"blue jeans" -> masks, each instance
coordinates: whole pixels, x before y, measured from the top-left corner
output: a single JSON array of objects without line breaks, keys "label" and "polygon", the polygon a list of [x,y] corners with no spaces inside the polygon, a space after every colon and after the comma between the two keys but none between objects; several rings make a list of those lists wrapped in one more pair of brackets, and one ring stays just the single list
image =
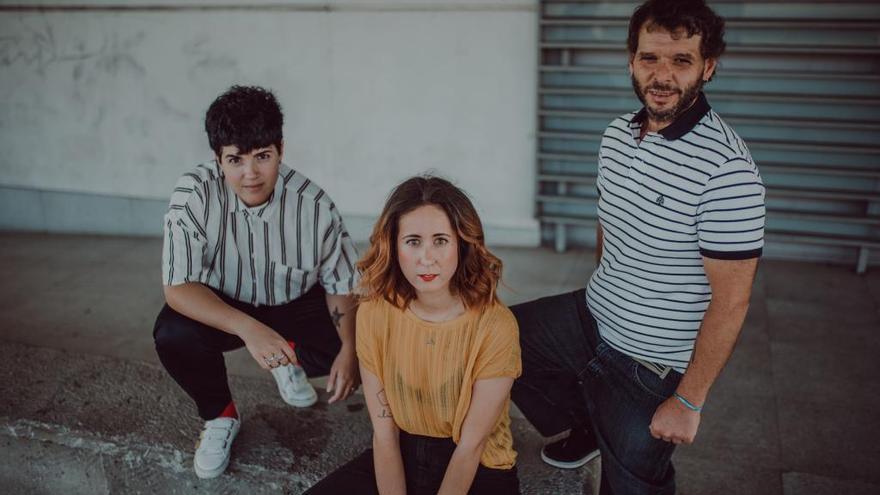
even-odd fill
[{"label": "blue jeans", "polygon": [[664,379],[626,355],[614,349],[599,337],[595,321],[586,306],[585,289],[544,298],[510,307],[519,324],[522,352],[523,374],[513,385],[512,399],[533,425],[545,436],[551,436],[574,427],[586,427],[593,430],[598,440],[602,461],[601,494],[675,494],[674,470],[671,460],[675,445],[650,436],[649,426],[656,408],[675,392],[682,375],[673,369]]}]

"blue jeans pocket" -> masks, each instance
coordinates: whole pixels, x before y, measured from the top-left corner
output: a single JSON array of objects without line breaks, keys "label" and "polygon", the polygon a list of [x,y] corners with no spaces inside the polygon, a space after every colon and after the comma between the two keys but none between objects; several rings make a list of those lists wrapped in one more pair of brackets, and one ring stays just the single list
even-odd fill
[{"label": "blue jeans pocket", "polygon": [[680,381],[682,375],[674,370],[670,370],[665,378],[661,378],[655,373],[638,362],[632,362],[632,380],[642,391],[654,398],[662,401],[672,396]]}]

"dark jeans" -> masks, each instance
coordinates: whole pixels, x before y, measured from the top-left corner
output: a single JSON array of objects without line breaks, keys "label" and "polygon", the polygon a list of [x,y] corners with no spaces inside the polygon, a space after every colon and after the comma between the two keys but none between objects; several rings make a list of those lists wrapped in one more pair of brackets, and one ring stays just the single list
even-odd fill
[{"label": "dark jeans", "polygon": [[[166,304],[158,315],[153,332],[156,350],[163,365],[172,377],[196,403],[199,414],[205,420],[216,418],[231,401],[223,353],[244,346],[244,342],[237,337],[189,318],[172,309]],[[308,292],[292,302],[278,306],[254,306],[230,298],[218,292],[214,291],[227,304],[251,316],[270,327],[287,340],[296,343],[295,352],[308,377],[327,374],[341,346],[341,342],[328,312],[324,289],[316,286]]]},{"label": "dark jeans", "polygon": [[546,437],[573,427],[588,427],[594,431],[598,439],[602,460],[601,494],[675,494],[674,470],[671,461],[674,444],[652,438],[648,429],[653,415],[659,405],[674,393],[682,375],[672,370],[664,379],[624,354],[614,349],[598,336],[596,323],[586,307],[585,289],[544,298],[510,307],[519,324],[522,351],[523,373],[515,382],[512,391],[512,399],[533,425]]},{"label": "dark jeans", "polygon": [[[403,461],[408,495],[434,495],[438,492],[450,459],[456,446],[451,438],[436,438],[409,434],[401,430],[400,439],[400,448]],[[337,469],[307,491],[306,495],[373,494],[378,495],[373,459],[373,449],[368,449],[353,460]],[[473,495],[498,495],[519,494],[519,483],[515,467],[511,469],[491,469],[480,465],[468,494]]]}]

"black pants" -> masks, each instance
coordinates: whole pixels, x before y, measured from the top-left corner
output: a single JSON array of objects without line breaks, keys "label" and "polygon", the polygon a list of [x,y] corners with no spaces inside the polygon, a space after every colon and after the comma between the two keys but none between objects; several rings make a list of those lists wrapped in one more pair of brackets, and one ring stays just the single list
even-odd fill
[{"label": "black pants", "polygon": [[676,445],[652,438],[648,429],[654,413],[659,405],[673,394],[682,376],[678,371],[670,371],[664,379],[603,341],[599,335],[596,322],[586,306],[585,291],[581,290],[544,298],[510,307],[518,322],[522,352],[523,373],[514,383],[510,396],[529,421],[546,437],[573,427],[589,426],[596,435],[602,458],[601,495],[654,495],[675,493],[675,473],[671,460]]},{"label": "black pants", "polygon": [[[163,365],[172,377],[196,403],[199,415],[206,420],[216,418],[231,401],[223,353],[244,346],[244,342],[237,337],[189,318],[172,309],[166,304],[158,315],[153,332],[156,350]],[[296,343],[295,352],[308,377],[328,374],[331,366],[342,344],[328,312],[324,290],[316,285],[313,289],[292,302],[278,306],[254,306],[230,298],[218,292],[214,291],[227,304],[247,314],[270,327],[287,340]]]},{"label": "black pants", "polygon": [[[438,492],[450,459],[456,446],[451,438],[436,438],[409,434],[401,430],[400,439],[400,447],[406,479],[407,493],[411,495],[434,495]],[[378,495],[372,449],[368,449],[353,460],[340,467],[307,491],[305,495],[374,494]],[[519,494],[519,484],[515,466],[511,469],[491,469],[480,465],[468,494],[473,495],[498,495]]]}]

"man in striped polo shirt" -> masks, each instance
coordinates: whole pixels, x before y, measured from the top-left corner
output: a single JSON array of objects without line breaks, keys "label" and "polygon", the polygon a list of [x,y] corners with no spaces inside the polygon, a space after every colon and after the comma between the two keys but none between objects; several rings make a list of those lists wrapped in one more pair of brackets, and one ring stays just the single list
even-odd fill
[{"label": "man in striped polo shirt", "polygon": [[166,304],[159,314],[154,329],[155,348],[166,370],[195,402],[200,416],[206,421],[194,457],[194,470],[201,479],[219,476],[228,465],[231,446],[241,422],[228,385],[223,353],[245,346],[259,366],[272,372],[283,400],[294,407],[310,407],[318,398],[306,376],[328,375],[329,402],[347,398],[360,383],[354,342],[355,300],[351,294],[357,282],[355,247],[335,206],[327,194],[305,176],[283,164],[282,111],[273,94],[261,88],[234,86],[214,101],[206,113],[205,126],[215,159],[182,175],[173,192],[165,221],[162,272]]},{"label": "man in striped polo shirt", "polygon": [[523,374],[512,389],[515,402],[543,434],[552,435],[571,428],[570,436],[544,447],[542,458],[552,465],[567,468],[578,467],[602,452],[602,493],[675,493],[675,481],[671,458],[675,445],[694,441],[708,392],[732,352],[745,318],[758,259],[763,247],[764,189],[757,169],[742,139],[713,111],[701,89],[712,77],[724,48],[724,22],[701,0],[648,0],[631,17],[628,40],[629,66],[633,87],[644,108],[616,119],[607,127],[600,145],[597,182],[598,194],[597,265],[586,289],[511,307],[519,322],[522,342]]}]

